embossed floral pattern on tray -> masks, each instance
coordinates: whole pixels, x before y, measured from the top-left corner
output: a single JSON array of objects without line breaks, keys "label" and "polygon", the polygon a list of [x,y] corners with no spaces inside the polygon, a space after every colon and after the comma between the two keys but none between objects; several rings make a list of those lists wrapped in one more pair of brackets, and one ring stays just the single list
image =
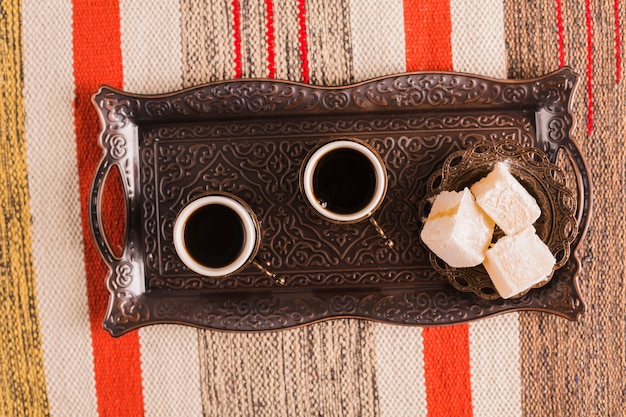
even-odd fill
[{"label": "embossed floral pattern on tray", "polygon": [[[238,80],[218,82],[162,95],[135,95],[104,86],[92,97],[102,123],[100,142],[104,154],[94,176],[90,201],[90,220],[95,242],[109,270],[106,283],[110,296],[104,326],[114,337],[148,324],[180,323],[214,329],[244,331],[288,328],[335,317],[359,317],[386,322],[419,325],[439,325],[472,320],[494,314],[523,309],[548,311],[574,320],[584,309],[576,278],[581,265],[575,251],[586,230],[591,212],[591,183],[586,165],[570,133],[574,123],[570,108],[578,77],[567,67],[533,80],[496,80],[467,74],[418,72],[388,76],[349,86],[321,87],[276,80]],[[548,284],[514,300],[485,300],[472,293],[455,290],[445,275],[431,265],[428,251],[418,238],[421,222],[418,207],[426,196],[428,178],[442,166],[448,155],[483,142],[496,143],[509,140],[543,151],[552,164],[563,153],[574,175],[575,225],[569,255]],[[308,208],[297,189],[299,166],[308,151],[323,141],[340,136],[356,137],[372,145],[384,159],[388,172],[388,192],[376,218],[397,244],[392,251],[383,244],[367,222],[340,226],[321,219]],[[214,191],[229,191],[250,204],[261,222],[260,259],[286,278],[283,286],[251,267],[226,278],[205,278],[186,269],[172,248],[172,225],[177,212],[196,195]],[[127,223],[122,255],[114,255],[103,231],[100,207],[103,186],[112,167],[116,167],[124,189]]]}]

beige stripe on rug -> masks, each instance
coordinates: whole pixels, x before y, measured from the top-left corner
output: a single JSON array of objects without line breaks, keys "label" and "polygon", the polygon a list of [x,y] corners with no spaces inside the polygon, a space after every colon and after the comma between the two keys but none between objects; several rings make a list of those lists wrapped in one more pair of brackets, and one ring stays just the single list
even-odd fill
[{"label": "beige stripe on rug", "polygon": [[[581,145],[586,146],[590,138],[585,137],[587,130],[587,103],[589,103],[587,73],[587,45],[586,14],[583,2],[574,0],[561,1],[563,28],[564,58],[564,64],[572,67],[579,75],[579,87],[577,93],[577,99],[574,103],[574,112],[578,120],[578,128],[575,132],[576,137]],[[557,33],[544,30],[534,34],[534,41],[544,46],[533,47],[529,48],[518,46],[522,51],[517,54],[524,53],[528,61],[536,60],[535,66],[523,66],[530,73],[537,72],[533,76],[546,71],[550,71],[558,67],[558,42]],[[553,18],[556,22],[556,6],[552,12],[547,11],[544,5],[543,10],[544,15],[540,21],[546,23]],[[608,15],[603,13],[605,30],[609,30],[613,26],[608,23]],[[605,48],[613,42],[613,36],[608,39],[604,39]],[[525,14],[523,19],[519,23],[530,20],[531,16]],[[607,72],[615,66],[606,65]],[[544,39],[543,43],[536,41],[536,39]],[[604,7],[606,14],[608,1]],[[513,48],[511,54],[518,49]],[[531,13],[537,10],[530,10]]]},{"label": "beige stripe on rug", "polygon": [[183,71],[183,85],[187,87],[212,81],[230,79],[235,76],[234,66],[235,60],[232,0],[181,0],[181,32]]},{"label": "beige stripe on rug", "polygon": [[253,333],[222,333],[209,331],[203,332],[202,347],[202,379],[204,383],[203,399],[206,416],[250,416],[267,417],[320,415],[325,416],[377,416],[378,412],[374,370],[373,334],[371,325],[363,321],[344,319],[314,324],[297,329],[257,334]]},{"label": "beige stripe on rug", "polygon": [[[300,328],[268,333],[228,333],[200,330],[200,360],[203,410],[206,416],[271,416],[312,415],[339,416],[378,415],[378,410],[374,358],[374,336],[371,323],[354,320],[334,320]],[[346,12],[333,2],[325,2],[307,10],[307,26],[310,30],[309,41],[313,38],[313,48],[309,52],[312,73],[319,84],[333,84],[351,79],[351,58],[349,52],[349,35],[328,26],[330,22],[349,29]],[[277,56],[290,56],[301,67],[299,52],[292,49],[297,41],[293,38],[297,33],[297,11],[295,7],[283,9],[275,4],[275,49]],[[262,12],[243,11],[242,20],[256,27],[241,29],[248,32],[242,39],[247,54],[257,54],[248,58],[251,63],[267,59],[265,41],[251,35],[265,30],[265,23],[258,19]],[[187,22],[196,18],[183,10],[183,63],[192,61],[191,48],[184,44],[190,40],[209,37],[206,33],[186,34]],[[220,74],[203,73],[204,69],[184,65],[184,79],[201,83],[220,78]],[[255,67],[249,67],[245,76],[266,76]],[[286,68],[279,70],[284,63],[277,63],[277,75]],[[301,79],[294,73],[288,74],[291,79]],[[196,31],[210,29],[195,27]],[[292,61],[289,71],[295,70]],[[251,45],[254,38],[258,45]],[[289,9],[293,15],[286,16]],[[195,50],[194,55],[203,55]]]},{"label": "beige stripe on rug", "polygon": [[298,18],[297,2],[290,0],[273,1],[274,23],[274,39],[275,61],[275,78],[284,80],[299,81],[303,81],[301,51],[299,38],[300,28]]},{"label": "beige stripe on rug", "polygon": [[352,46],[348,0],[325,0],[321,1],[310,0],[306,2],[307,18],[307,40],[309,63],[310,83],[316,85],[343,85],[352,83],[354,78],[351,50]]},{"label": "beige stripe on rug", "polygon": [[239,3],[239,10],[241,26],[240,34],[241,50],[241,69],[243,78],[264,78],[268,76],[268,54],[267,24],[265,6],[264,0],[241,0]]},{"label": "beige stripe on rug", "polygon": [[[626,97],[624,83],[615,84],[615,43],[613,2],[590,1],[593,33],[592,62],[593,86],[593,134],[587,136],[588,108],[589,102],[587,73],[588,53],[585,2],[561,1],[564,34],[565,60],[581,77],[573,109],[579,125],[574,134],[586,157],[594,182],[594,216],[587,236],[578,252],[584,260],[579,283],[588,310],[575,324],[557,317],[539,313],[529,313],[520,315],[522,339],[521,343],[523,391],[523,408],[526,416],[623,415],[626,406],[624,370],[626,364],[624,316],[625,289],[621,279],[624,275],[625,231],[624,212],[626,167],[624,117],[624,101]],[[507,47],[510,63],[510,73],[534,77],[558,65],[558,45],[555,3],[529,3],[506,0]]]},{"label": "beige stripe on rug", "polygon": [[34,264],[35,268],[47,390],[51,414],[57,416],[97,416],[93,360],[85,279],[76,156],[76,140],[74,132],[74,81],[72,71],[72,5],[70,0],[53,2],[24,2],[22,20],[24,47],[24,93],[26,117],[25,123],[33,241]]},{"label": "beige stripe on rug", "polygon": [[[557,35],[556,2],[540,2],[536,3],[518,2],[511,0],[504,0],[505,41],[507,57],[508,73],[508,78],[531,78],[558,68],[558,46]],[[584,33],[582,25],[583,19],[575,27],[582,37]],[[567,32],[572,32],[570,27]]]},{"label": "beige stripe on rug", "polygon": [[[154,94],[182,89],[182,62],[180,16],[180,6],[177,0],[162,1],[152,7],[147,8],[143,5],[129,0],[123,0],[120,4],[122,52],[124,68],[124,89],[137,93]],[[199,370],[198,335],[196,329],[190,327],[161,325],[139,329],[139,336],[145,413],[146,417],[178,415],[183,409],[185,416],[202,416],[202,408]]]}]

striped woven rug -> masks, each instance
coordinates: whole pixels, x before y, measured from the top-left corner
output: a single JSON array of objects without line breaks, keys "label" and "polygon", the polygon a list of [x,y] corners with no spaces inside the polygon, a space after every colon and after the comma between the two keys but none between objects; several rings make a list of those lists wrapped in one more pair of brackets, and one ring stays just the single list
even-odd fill
[{"label": "striped woven rug", "polygon": [[[623,76],[624,0],[555,0],[540,2],[505,0],[162,0],[158,2],[119,0],[62,0],[40,1],[0,0],[0,307],[0,416],[487,416],[626,416],[625,273],[625,92]],[[538,312],[507,314],[468,324],[437,328],[401,327],[351,319],[334,320],[291,330],[268,333],[221,333],[171,325],[152,326],[113,340],[101,327],[108,297],[103,284],[106,271],[93,244],[87,220],[87,199],[91,179],[101,153],[97,145],[99,123],[89,97],[103,82],[136,93],[161,93],[216,80],[246,77],[280,78],[322,85],[340,85],[394,73],[417,70],[454,70],[504,78],[531,78],[565,65],[571,66],[582,77],[574,108],[578,124],[574,135],[587,157],[595,185],[594,218],[580,251],[584,261],[580,281],[588,312],[576,323]],[[118,191],[113,184],[103,214],[112,220],[105,226],[113,242],[121,242],[124,225]]]}]

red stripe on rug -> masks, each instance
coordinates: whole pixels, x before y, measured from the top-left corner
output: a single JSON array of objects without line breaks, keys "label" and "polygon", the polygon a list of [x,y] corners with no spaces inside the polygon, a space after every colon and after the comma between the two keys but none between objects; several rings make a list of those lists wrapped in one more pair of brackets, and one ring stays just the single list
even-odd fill
[{"label": "red stripe on rug", "polygon": [[273,0],[265,0],[266,18],[266,27],[267,49],[268,54],[267,58],[268,62],[268,78],[274,78],[276,69],[275,60],[275,49],[274,26]]},{"label": "red stripe on rug", "polygon": [[242,62],[241,39],[241,23],[240,6],[238,0],[232,0],[233,25],[234,47],[235,58],[234,77],[237,78],[241,78],[242,74]]},{"label": "red stripe on rug", "polygon": [[615,83],[618,85],[622,78],[622,28],[619,21],[619,0],[615,0],[613,6],[615,10]]},{"label": "red stripe on rug", "polygon": [[587,38],[587,64],[586,68],[587,74],[587,134],[591,135],[593,131],[594,101],[593,92],[593,40],[592,25],[593,17],[591,7],[591,0],[585,0],[585,10]]},{"label": "red stripe on rug", "polygon": [[473,416],[471,392],[469,342],[469,329],[467,324],[437,328],[424,328],[422,333],[424,348],[424,375],[426,390],[428,417],[445,417],[449,416],[462,417],[469,417]]},{"label": "red stripe on rug", "polygon": [[[427,408],[429,417],[450,416],[472,416],[469,345],[469,331],[468,324],[436,328],[426,328],[422,331]],[[406,71],[433,70],[453,70],[451,38],[452,27],[449,0],[403,0],[405,25]]]},{"label": "red stripe on rug", "polygon": [[[107,272],[93,241],[88,220],[88,201],[91,181],[102,153],[97,143],[100,126],[98,118],[90,100],[91,95],[101,83],[106,83],[121,88],[123,84],[119,2],[112,0],[95,2],[79,0],[73,0],[73,64],[76,97],[75,108],[75,128],[77,144],[77,155],[86,276],[86,284],[90,318],[98,412],[100,416],[140,416],[144,414],[138,333],[134,332],[116,340],[101,328],[108,301],[108,293],[103,282]],[[109,200],[103,203],[103,218],[116,219],[123,210],[123,202],[119,199],[114,201]],[[120,221],[109,222],[107,233],[113,242],[120,242],[124,227]]]},{"label": "red stripe on rug", "polygon": [[452,70],[451,24],[450,5],[449,0],[403,0],[405,31],[406,65],[406,71],[433,70]]},{"label": "red stripe on rug", "polygon": [[307,83],[310,81],[309,74],[308,52],[307,39],[306,11],[305,0],[297,0],[298,16],[299,32],[300,54],[301,63],[302,71],[302,82]]},{"label": "red stripe on rug", "polygon": [[558,59],[559,67],[563,67],[565,64],[564,30],[563,26],[562,11],[562,7],[561,0],[555,0],[556,4],[556,21],[557,27],[558,49]]}]

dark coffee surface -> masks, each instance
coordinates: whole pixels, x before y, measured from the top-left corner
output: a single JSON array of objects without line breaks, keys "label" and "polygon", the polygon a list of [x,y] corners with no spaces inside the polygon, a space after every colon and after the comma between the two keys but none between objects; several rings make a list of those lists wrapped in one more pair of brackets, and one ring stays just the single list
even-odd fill
[{"label": "dark coffee surface", "polygon": [[341,214],[350,214],[365,208],[374,196],[376,181],[374,168],[366,156],[354,149],[338,149],[328,153],[321,158],[313,174],[313,188],[315,196],[321,205],[330,211]]},{"label": "dark coffee surface", "polygon": [[244,241],[244,230],[240,219],[232,209],[221,205],[214,204],[202,207],[197,210],[189,217],[184,234],[184,238],[187,249],[194,260],[207,267],[214,268],[223,267],[233,262],[240,254]]}]

